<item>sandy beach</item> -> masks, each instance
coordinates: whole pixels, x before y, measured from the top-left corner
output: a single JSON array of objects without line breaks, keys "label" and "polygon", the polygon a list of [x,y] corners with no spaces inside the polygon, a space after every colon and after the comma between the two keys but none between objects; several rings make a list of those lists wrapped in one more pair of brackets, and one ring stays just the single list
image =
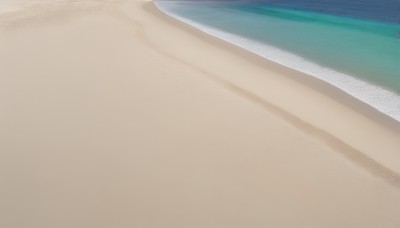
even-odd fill
[{"label": "sandy beach", "polygon": [[273,63],[205,34],[163,14],[151,1],[62,1],[49,3],[39,2],[0,15],[0,227],[121,228],[207,227],[348,228],[400,228],[400,124],[327,84],[295,71]]}]

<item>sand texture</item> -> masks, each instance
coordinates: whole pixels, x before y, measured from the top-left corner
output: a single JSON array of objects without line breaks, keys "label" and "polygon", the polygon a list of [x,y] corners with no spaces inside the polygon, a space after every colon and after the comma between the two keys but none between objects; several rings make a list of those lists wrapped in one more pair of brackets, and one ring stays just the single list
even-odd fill
[{"label": "sand texture", "polygon": [[152,2],[138,1],[60,1],[44,4],[39,1],[22,9],[0,14],[0,227],[9,228],[222,228],[246,227],[309,228],[400,228],[400,133],[398,124],[332,87],[294,71],[264,60],[202,33],[168,17],[157,10]]}]

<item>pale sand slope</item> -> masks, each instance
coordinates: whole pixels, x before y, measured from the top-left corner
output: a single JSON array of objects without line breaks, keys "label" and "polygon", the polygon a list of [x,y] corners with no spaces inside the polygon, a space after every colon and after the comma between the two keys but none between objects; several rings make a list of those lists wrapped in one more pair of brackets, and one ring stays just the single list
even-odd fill
[{"label": "pale sand slope", "polygon": [[12,16],[13,20],[3,20],[0,40],[0,227],[59,228],[182,227],[242,227],[339,228],[400,227],[400,190],[398,181],[400,140],[398,134],[369,119],[311,88],[289,78],[290,73],[278,67],[265,68],[244,59],[234,51],[197,38],[191,33],[160,19],[151,4],[140,1],[129,1],[120,5],[108,5],[80,10],[79,5],[46,13],[41,9],[37,17],[27,12]]}]

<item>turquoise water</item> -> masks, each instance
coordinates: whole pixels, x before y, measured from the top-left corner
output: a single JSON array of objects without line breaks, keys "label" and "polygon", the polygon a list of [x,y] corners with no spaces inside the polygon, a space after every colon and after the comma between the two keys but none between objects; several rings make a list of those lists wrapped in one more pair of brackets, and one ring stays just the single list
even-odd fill
[{"label": "turquoise water", "polygon": [[267,7],[257,7],[233,6],[232,9],[248,14],[254,14],[252,19],[258,22],[254,24],[239,19],[235,26],[231,26],[232,21],[227,24],[215,21],[210,25],[264,42],[271,44],[297,54],[325,66],[330,67],[344,73],[358,76],[369,81],[385,86],[400,93],[400,39],[396,39],[396,34],[400,29],[400,25],[379,23],[375,22],[359,20],[304,11],[298,11]]},{"label": "turquoise water", "polygon": [[262,3],[230,2],[200,2],[158,1],[159,7],[169,14],[204,31],[247,49],[272,60],[312,75],[328,82],[396,119],[400,120],[400,24],[396,23],[342,16],[305,10],[286,8]]}]

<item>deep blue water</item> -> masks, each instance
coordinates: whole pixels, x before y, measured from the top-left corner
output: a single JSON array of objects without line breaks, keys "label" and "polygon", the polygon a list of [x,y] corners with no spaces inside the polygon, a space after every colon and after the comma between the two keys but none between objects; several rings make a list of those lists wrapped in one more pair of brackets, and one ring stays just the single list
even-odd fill
[{"label": "deep blue water", "polygon": [[251,4],[263,4],[297,10],[307,10],[340,16],[352,17],[362,19],[366,19],[384,22],[395,23],[400,23],[400,0],[265,0],[261,1],[242,1]]}]

